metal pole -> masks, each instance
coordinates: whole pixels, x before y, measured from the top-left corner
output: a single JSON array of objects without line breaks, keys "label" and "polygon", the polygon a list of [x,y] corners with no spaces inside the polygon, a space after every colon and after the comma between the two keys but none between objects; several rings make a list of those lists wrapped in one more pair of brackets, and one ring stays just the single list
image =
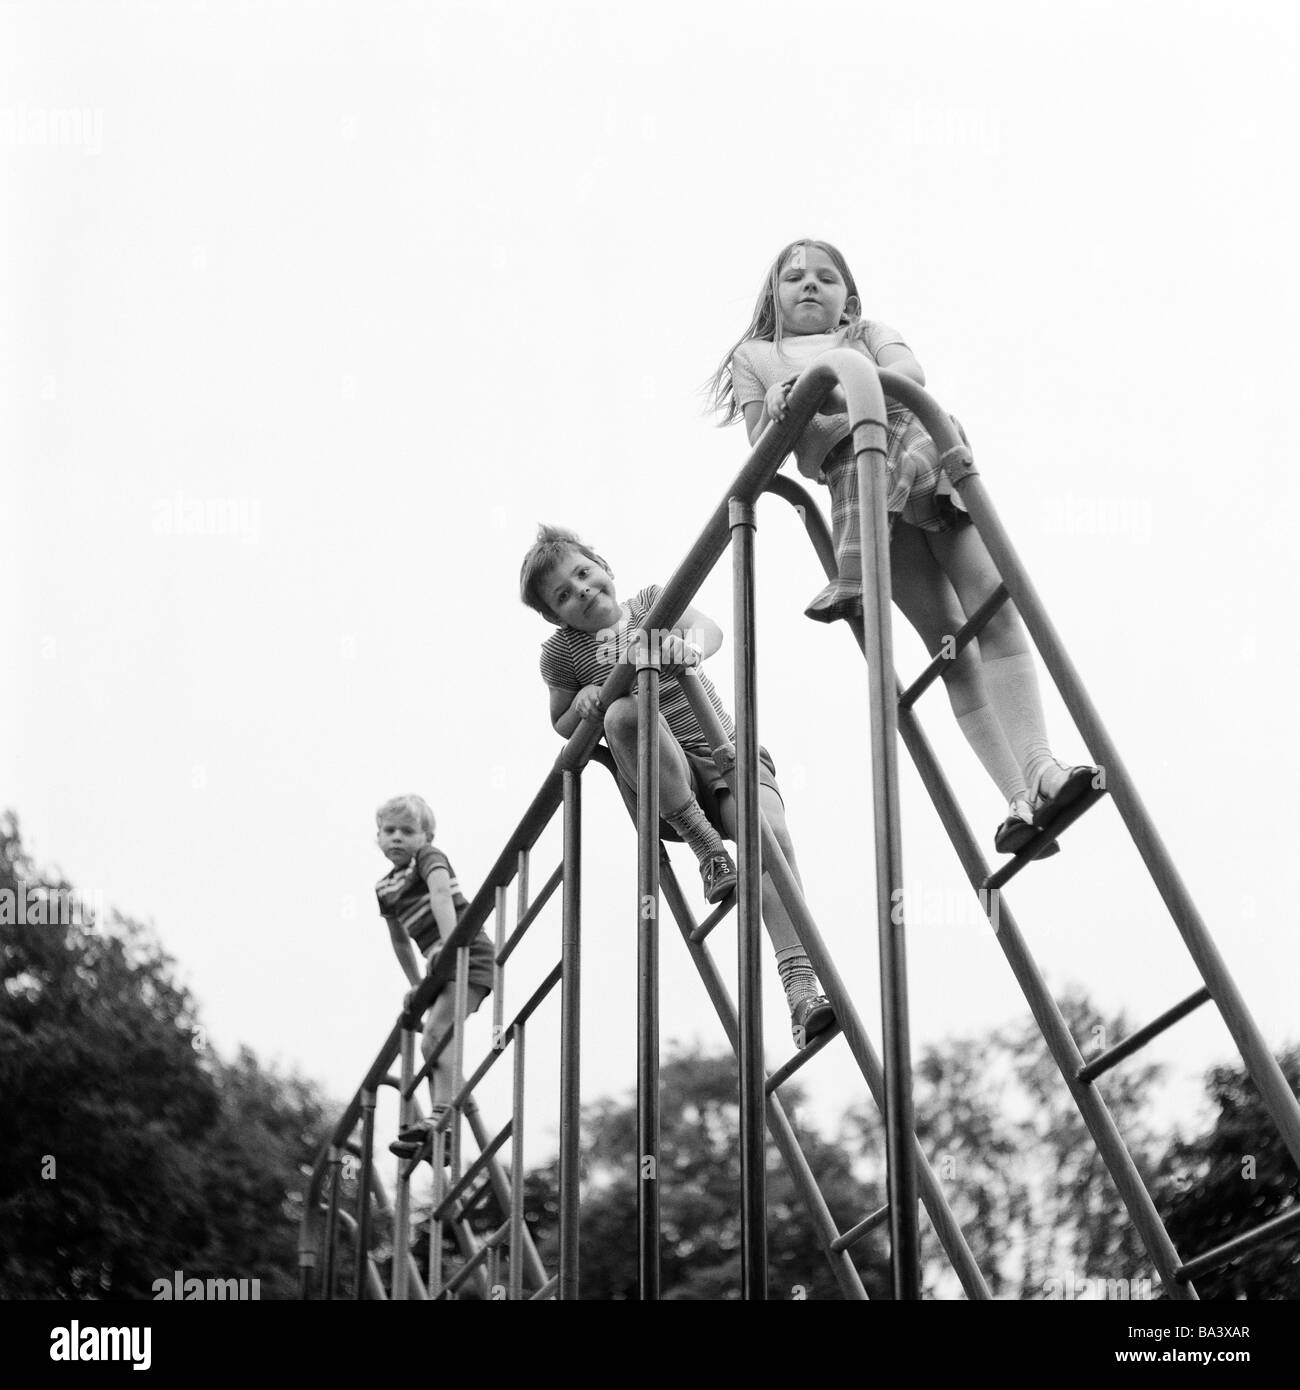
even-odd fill
[{"label": "metal pole", "polygon": [[[410,1245],[409,1230],[409,1171],[413,1164],[399,1163],[397,1190],[395,1196],[393,1223],[393,1259],[392,1296],[395,1302],[408,1298]],[[409,1124],[414,1107],[414,1100],[408,1096],[414,1072],[415,1033],[404,1016],[402,1023],[401,1042],[401,1075],[399,1113],[399,1129]]]},{"label": "metal pole", "polygon": [[377,1092],[373,1087],[366,1087],[362,1093],[362,1151],[358,1176],[355,1277],[354,1298],[360,1300],[364,1295],[370,1234],[370,1199],[373,1170],[373,1147]]},{"label": "metal pole", "polygon": [[871,752],[875,837],[876,889],[882,1000],[882,1039],[886,1095],[885,1120],[890,1217],[892,1290],[895,1300],[920,1299],[919,1238],[916,1179],[911,1147],[914,1128],[907,991],[897,753],[897,693],[892,653],[890,560],[883,430],[874,424],[863,424],[855,431],[862,558],[863,611],[870,698]]},{"label": "metal pole", "polygon": [[325,1301],[334,1300],[337,1257],[337,1237],[342,1149],[337,1146],[331,1146],[328,1159],[329,1167],[328,1200],[325,1233],[325,1260],[323,1278]]},{"label": "metal pole", "polygon": [[660,824],[659,768],[659,656],[657,635],[653,633],[637,649],[637,825],[638,847],[637,920],[638,959],[637,982],[638,1033],[637,1158],[639,1293],[641,1300],[656,1301],[660,1294],[659,1263],[660,1211],[658,1169],[660,1154],[658,941]]},{"label": "metal pole", "polygon": [[734,663],[737,743],[738,973],[741,1179],[742,1186],[741,1237],[742,1299],[763,1301],[767,1299],[765,1109],[761,974],[761,898],[762,874],[758,764],[754,566],[755,506],[733,497],[728,504],[733,553]]},{"label": "metal pole", "polygon": [[[504,1046],[503,1032],[504,1022],[504,968],[498,960],[505,942],[507,907],[506,888],[499,886],[496,890],[495,913],[492,1006],[492,1045],[498,1049]],[[527,852],[521,852],[519,858],[520,872],[526,872]]]},{"label": "metal pole", "polygon": [[511,1142],[511,1190],[509,1247],[510,1251],[508,1299],[519,1302],[523,1295],[524,1256],[523,1251],[524,1221],[524,1145],[523,1141],[525,1093],[524,1085],[525,1047],[525,1026],[518,1023],[513,1030],[513,1100]]},{"label": "metal pole", "polygon": [[581,780],[578,771],[563,771],[563,835],[562,944],[559,1195],[560,1252],[557,1300],[576,1300],[579,1296],[579,1267],[580,1013],[581,800]]}]

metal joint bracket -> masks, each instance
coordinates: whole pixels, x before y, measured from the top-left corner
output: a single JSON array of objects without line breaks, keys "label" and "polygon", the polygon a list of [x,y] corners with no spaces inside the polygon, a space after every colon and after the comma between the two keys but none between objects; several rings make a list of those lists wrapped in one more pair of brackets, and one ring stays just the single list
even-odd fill
[{"label": "metal joint bracket", "polygon": [[957,445],[941,454],[941,464],[950,481],[954,486],[958,486],[968,478],[979,475],[979,471],[973,461],[971,450],[966,445]]},{"label": "metal joint bracket", "polygon": [[741,526],[747,526],[752,529],[756,529],[756,510],[754,504],[732,497],[729,502],[728,525],[733,530]]}]

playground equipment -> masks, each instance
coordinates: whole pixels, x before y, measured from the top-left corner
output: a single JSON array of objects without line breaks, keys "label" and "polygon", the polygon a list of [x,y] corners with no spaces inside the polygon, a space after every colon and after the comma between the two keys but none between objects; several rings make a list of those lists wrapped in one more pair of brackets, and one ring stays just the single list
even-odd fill
[{"label": "playground equipment", "polygon": [[[901,735],[1040,1030],[1169,1297],[1194,1300],[1196,1277],[1300,1227],[1300,1207],[1187,1260],[1179,1256],[1095,1083],[1099,1077],[1199,1006],[1214,1001],[1292,1159],[1300,1166],[1300,1108],[1244,1003],[1005,532],[956,426],[924,389],[841,348],[809,365],[789,397],[786,417],[766,430],[642,626],[647,633],[671,629],[729,544],[734,555],[736,747],[730,746],[690,670],[681,682],[738,802],[738,888],[702,922],[696,922],[658,836],[657,727],[659,668],[654,642],[641,645],[635,665],[616,666],[601,690],[605,707],[637,685],[640,737],[638,753],[638,1170],[639,1286],[642,1299],[659,1297],[658,920],[665,899],[739,1059],[742,1166],[742,1295],[766,1298],[765,1128],[784,1159],[844,1297],[866,1298],[847,1250],[871,1230],[889,1224],[893,1297],[920,1298],[918,1201],[923,1204],[968,1298],[987,1298],[988,1289],[913,1133],[896,744]],[[469,942],[491,913],[495,918],[494,1047],[459,1088],[442,1125],[451,1132],[451,1177],[434,1161],[427,1286],[405,1254],[409,1225],[409,1179],[419,1160],[401,1164],[394,1213],[391,1297],[452,1298],[472,1280],[481,1296],[577,1299],[581,830],[581,777],[593,760],[607,762],[598,721],[588,720],[568,741],[433,968],[390,1033],[315,1164],[302,1225],[300,1256],[303,1296],[334,1297],[341,1229],[352,1237],[356,1297],[384,1294],[370,1250],[371,1206],[387,1204],[372,1162],[377,1087],[398,1087],[401,1125],[418,1113],[417,1088],[431,1067],[413,1068],[418,1023],[435,992],[455,981],[455,1021],[437,1048],[452,1047],[455,1075],[463,1077]],[[918,698],[1006,601],[1014,604],[1104,780],[1062,813],[1045,834],[1052,842],[1109,794],[1204,982],[1202,988],[1086,1063],[1026,946],[1002,889],[1045,848],[1042,836],[992,873],[916,718]],[[864,563],[864,617],[848,626],[866,656],[869,676],[883,1061],[879,1058],[759,806],[753,587],[757,498],[767,491],[795,505],[829,578],[835,573],[830,537],[813,498],[776,472],[814,412],[838,384],[847,400],[858,464]],[[890,623],[890,581],[883,467],[886,395],[914,411],[930,434],[1003,580],[942,654],[906,689],[894,675]],[[779,1099],[780,1087],[842,1034],[882,1115],[886,1139],[888,1203],[846,1231],[837,1231]],[[548,1276],[524,1224],[524,1070],[527,1021],[558,983],[561,988],[558,1270]],[[837,1013],[837,1026],[765,1075],[759,981],[759,884],[768,870]],[[557,888],[562,888],[561,958],[508,1024],[504,1017],[504,967]],[[513,1061],[512,1115],[504,1127],[490,1136],[473,1092],[508,1049]],[[705,943],[708,935],[734,907],[738,910],[738,1006],[733,1004]],[[563,857],[536,898],[529,899],[529,854],[558,810],[563,818]],[[360,1158],[356,1219],[339,1210],[340,1166],[349,1150]],[[489,1192],[508,1216],[486,1239],[475,1236],[466,1219]],[[452,1278],[442,1278],[443,1228],[450,1229],[465,1259]],[[468,1123],[480,1153],[463,1163],[463,1123]],[[508,887],[516,885],[516,924],[507,937]],[[509,1172],[498,1154],[510,1143]],[[400,1080],[388,1075],[400,1052]]]}]

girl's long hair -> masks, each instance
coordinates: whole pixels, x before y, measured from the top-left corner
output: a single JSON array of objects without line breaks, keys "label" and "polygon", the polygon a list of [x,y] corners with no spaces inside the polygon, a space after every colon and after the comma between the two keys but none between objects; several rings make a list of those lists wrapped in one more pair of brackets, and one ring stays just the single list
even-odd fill
[{"label": "girl's long hair", "polygon": [[753,340],[773,342],[779,346],[782,337],[780,319],[777,309],[777,288],[780,274],[786,262],[795,249],[805,247],[819,249],[830,258],[843,278],[850,297],[860,300],[854,278],[842,253],[829,242],[802,238],[785,246],[771,264],[756,303],[752,319],[747,329],[725,354],[717,370],[706,385],[710,409],[723,414],[720,425],[730,424],[742,415],[735,399],[731,370],[731,359],[742,343]]}]

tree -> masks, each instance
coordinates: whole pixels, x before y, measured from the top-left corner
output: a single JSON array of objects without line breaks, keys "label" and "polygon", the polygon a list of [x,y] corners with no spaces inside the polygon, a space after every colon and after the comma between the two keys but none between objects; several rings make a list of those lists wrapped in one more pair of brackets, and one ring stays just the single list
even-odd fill
[{"label": "tree", "polygon": [[66,880],[36,871],[24,850],[12,815],[0,819],[0,904],[8,905],[0,924],[0,1108],[14,1120],[0,1156],[0,1296],[7,1298],[151,1298],[154,1281],[180,1271],[194,1277],[259,1278],[264,1298],[294,1290],[294,1194],[301,1200],[302,1175],[322,1137],[320,1106],[309,1086],[262,1071],[248,1051],[231,1065],[201,1054],[195,1002],[173,979],[173,964],[147,930],[115,912],[107,923],[76,920],[80,913],[16,911],[17,902],[65,905],[79,900]]},{"label": "tree", "polygon": [[[1221,1065],[1207,1075],[1207,1092],[1218,1110],[1209,1133],[1192,1140],[1179,1139],[1166,1151],[1157,1183],[1160,1208],[1166,1212],[1169,1232],[1184,1261],[1215,1247],[1300,1204],[1300,1176],[1245,1069]],[[1300,1235],[1295,1230],[1194,1281],[1202,1299],[1294,1299],[1300,1296]],[[1300,1091],[1300,1047],[1292,1047],[1279,1060],[1292,1092]]]},{"label": "tree", "polygon": [[[738,1090],[734,1058],[687,1052],[669,1058],[662,1067],[660,1194],[661,1212],[661,1297],[673,1300],[736,1299],[740,1294],[740,1172]],[[583,1186],[580,1243],[581,1297],[593,1299],[629,1299],[637,1297],[637,1168],[635,1103],[604,1099],[584,1108],[582,1119]],[[772,1298],[839,1299],[840,1292],[792,1183],[772,1150],[768,1174],[769,1287]],[[796,1124],[804,1151],[836,1221],[844,1230],[881,1202],[880,1191],[857,1180],[843,1151]],[[542,1258],[551,1269],[557,1260],[557,1162],[530,1175],[528,1209],[535,1219]],[[887,1271],[876,1232],[852,1252],[871,1297],[881,1296],[887,1290]],[[793,1116],[800,1099],[797,1087],[788,1084],[782,1091],[784,1105]]]}]

